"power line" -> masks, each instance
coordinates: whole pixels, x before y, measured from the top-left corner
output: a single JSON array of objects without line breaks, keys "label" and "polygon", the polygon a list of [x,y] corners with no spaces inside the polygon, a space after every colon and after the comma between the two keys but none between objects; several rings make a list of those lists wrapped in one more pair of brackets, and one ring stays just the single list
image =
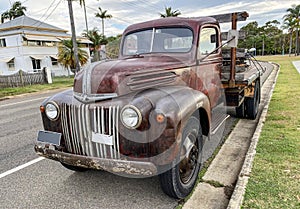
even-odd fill
[{"label": "power line", "polygon": [[160,10],[162,9],[156,6],[156,5],[149,2],[145,0],[139,0],[142,2],[155,9],[159,11]]},{"label": "power line", "polygon": [[52,2],[45,12],[39,19],[40,20],[38,20],[31,25],[33,26],[38,23],[38,22],[42,20],[42,18],[46,15],[49,10],[53,5],[56,1],[57,0],[53,0]]},{"label": "power line", "polygon": [[42,22],[38,25],[36,26],[39,27],[42,23],[43,25],[43,22],[45,22],[52,14],[57,8],[63,0],[60,0],[56,5],[52,11],[50,13],[44,20],[45,21]]},{"label": "power line", "polygon": [[[130,7],[134,7],[138,9],[140,9],[141,7],[140,5],[139,7],[139,5],[132,2],[128,2],[124,0],[121,0],[122,2],[130,6]],[[151,9],[153,10],[151,11],[156,11],[155,7],[154,9],[153,9],[152,5],[150,5],[151,8],[152,7]],[[145,8],[145,6],[141,6],[143,7],[142,8]],[[149,9],[148,6],[147,9]],[[149,6],[149,4],[147,5]]]},{"label": "power line", "polygon": [[20,4],[23,4],[29,1],[30,0],[25,0]]}]

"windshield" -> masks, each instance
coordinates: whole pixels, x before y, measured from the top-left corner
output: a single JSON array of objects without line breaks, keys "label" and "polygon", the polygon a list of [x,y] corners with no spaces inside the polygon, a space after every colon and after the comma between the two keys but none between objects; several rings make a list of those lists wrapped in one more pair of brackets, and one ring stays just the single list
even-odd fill
[{"label": "windshield", "polygon": [[123,56],[129,55],[133,55],[147,53],[152,53],[187,52],[192,48],[193,38],[193,33],[191,29],[187,28],[153,28],[149,29],[140,31],[132,33],[126,35],[123,43],[122,52]]}]

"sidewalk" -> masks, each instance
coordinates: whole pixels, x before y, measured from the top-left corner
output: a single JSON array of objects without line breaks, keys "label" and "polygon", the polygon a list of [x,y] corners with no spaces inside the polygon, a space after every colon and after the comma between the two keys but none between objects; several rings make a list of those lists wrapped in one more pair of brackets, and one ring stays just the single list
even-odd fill
[{"label": "sidewalk", "polygon": [[261,103],[259,109],[258,117],[254,120],[240,119],[238,123],[225,142],[217,155],[209,167],[203,178],[203,182],[199,183],[195,189],[190,199],[184,204],[183,209],[215,209],[236,208],[240,208],[251,168],[253,159],[254,158],[256,145],[263,125],[270,100],[276,81],[278,73],[278,66],[274,66],[274,69],[269,77],[264,84],[262,88]]}]

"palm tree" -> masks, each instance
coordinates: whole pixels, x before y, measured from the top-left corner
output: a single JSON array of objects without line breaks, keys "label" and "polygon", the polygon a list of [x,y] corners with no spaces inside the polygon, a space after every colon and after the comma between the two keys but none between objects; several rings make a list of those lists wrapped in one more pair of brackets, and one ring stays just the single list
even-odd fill
[{"label": "palm tree", "polygon": [[88,31],[88,27],[87,18],[86,9],[85,0],[79,0],[80,5],[82,8],[82,5],[84,9],[85,21],[86,27],[86,31]]},{"label": "palm tree", "polygon": [[284,22],[289,22],[290,26],[290,31],[295,31],[296,33],[295,51],[295,55],[298,55],[299,53],[299,31],[300,23],[299,25],[300,19],[300,5],[292,5],[292,7],[287,9],[288,14],[287,14],[282,18],[284,18]]},{"label": "palm tree", "polygon": [[82,32],[82,36],[88,38],[92,43],[93,41],[94,50],[94,54],[93,61],[99,61],[100,59],[100,54],[99,52],[101,45],[106,44],[107,42],[106,38],[101,34],[99,32],[97,28],[93,28],[92,30],[87,31],[85,30],[83,34]]},{"label": "palm tree", "polygon": [[[76,64],[74,52],[73,47],[73,43],[71,39],[67,40],[62,40],[62,41],[58,48],[58,62],[63,65],[66,69],[70,69],[73,73],[76,73]],[[87,63],[88,59],[88,53],[85,51],[79,48],[78,49],[78,58],[81,66]]]},{"label": "palm tree", "polygon": [[282,27],[283,29],[287,29],[289,33],[289,56],[291,56],[292,50],[293,37],[294,27],[293,28],[294,22],[292,18],[286,18],[284,22]]},{"label": "palm tree", "polygon": [[3,22],[7,19],[11,19],[10,15],[8,11],[7,11],[1,14],[1,23],[5,23]]},{"label": "palm tree", "polygon": [[172,8],[170,7],[165,7],[165,14],[161,13],[160,12],[160,17],[164,18],[169,17],[176,17],[182,14],[181,13],[179,10],[172,11]]},{"label": "palm tree", "polygon": [[113,17],[111,14],[107,14],[107,10],[104,10],[104,11],[100,8],[102,7],[98,7],[98,8],[100,12],[96,13],[95,12],[95,16],[101,18],[102,22],[102,34],[104,37],[104,19],[109,19]]},{"label": "palm tree", "polygon": [[4,12],[1,16],[1,23],[3,23],[5,19],[7,19],[11,20],[21,16],[25,15],[25,12],[27,8],[21,5],[23,4],[19,1],[16,1],[8,11]]},{"label": "palm tree", "polygon": [[21,5],[23,4],[19,1],[18,1],[13,4],[11,9],[10,10],[13,15],[12,16],[13,19],[17,17],[25,15],[25,12],[27,8],[24,6]]}]

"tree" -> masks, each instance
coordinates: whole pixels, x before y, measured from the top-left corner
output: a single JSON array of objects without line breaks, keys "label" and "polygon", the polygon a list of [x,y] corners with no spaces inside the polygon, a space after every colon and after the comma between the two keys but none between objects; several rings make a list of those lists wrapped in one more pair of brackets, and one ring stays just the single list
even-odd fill
[{"label": "tree", "polygon": [[[69,40],[62,40],[62,41],[58,47],[58,62],[63,65],[66,69],[70,69],[73,73],[76,73],[76,63],[75,56],[73,48],[73,43],[71,39]],[[78,58],[81,66],[87,63],[88,59],[88,53],[85,51],[79,48],[78,49]]]},{"label": "tree", "polygon": [[82,36],[88,38],[93,44],[94,49],[93,50],[94,54],[93,61],[99,61],[100,59],[100,53],[99,53],[101,45],[103,45],[107,44],[107,42],[106,37],[99,33],[99,32],[97,28],[93,28],[92,30],[87,31],[85,30],[83,34],[82,32]]},{"label": "tree", "polygon": [[86,9],[85,0],[79,0],[80,5],[82,8],[82,5],[84,9],[85,21],[86,27],[86,31],[88,31],[88,27],[87,18]]},{"label": "tree", "polygon": [[241,28],[241,30],[246,32],[246,38],[243,40],[239,41],[238,47],[243,48],[249,49],[251,48],[255,48],[257,53],[262,55],[269,54],[275,54],[281,51],[282,52],[284,51],[284,47],[285,45],[283,35],[283,31],[279,29],[279,25],[280,23],[276,20],[272,20],[274,21],[269,21],[264,25],[261,27],[259,27],[257,22],[251,22],[245,26]]},{"label": "tree", "polygon": [[95,12],[95,16],[101,18],[102,22],[102,34],[104,37],[104,20],[107,19],[111,19],[113,16],[111,14],[107,14],[107,10],[102,10],[101,7],[98,7],[98,8],[100,12],[96,13]]},{"label": "tree", "polygon": [[172,8],[170,7],[165,7],[165,14],[161,13],[160,12],[160,17],[164,18],[169,17],[176,17],[182,14],[181,13],[179,10],[172,11]]},{"label": "tree", "polygon": [[290,28],[289,30],[291,31],[295,31],[296,35],[295,48],[295,55],[298,55],[299,53],[299,31],[300,23],[299,25],[300,19],[300,4],[298,5],[292,5],[292,7],[287,9],[286,12],[288,12],[288,14],[284,15],[283,20],[284,18],[284,22],[288,22],[288,24]]},{"label": "tree", "polygon": [[72,50],[74,54],[75,62],[75,67],[76,65],[75,72],[75,73],[79,71],[80,71],[80,67],[78,51],[78,45],[76,39],[76,33],[74,19],[73,13],[72,0],[66,0],[68,1],[68,5],[70,21],[72,37]]},{"label": "tree", "polygon": [[287,29],[289,34],[289,56],[290,56],[292,52],[293,40],[294,24],[294,20],[291,18],[285,18],[282,28],[285,29]]},{"label": "tree", "polygon": [[19,1],[16,1],[8,11],[4,12],[1,16],[1,22],[3,23],[5,19],[7,19],[11,20],[21,16],[25,15],[25,12],[27,8],[24,6],[21,5],[23,4]]},{"label": "tree", "polygon": [[11,19],[10,15],[8,11],[7,11],[1,14],[1,23],[5,23],[3,22],[7,19]]}]

